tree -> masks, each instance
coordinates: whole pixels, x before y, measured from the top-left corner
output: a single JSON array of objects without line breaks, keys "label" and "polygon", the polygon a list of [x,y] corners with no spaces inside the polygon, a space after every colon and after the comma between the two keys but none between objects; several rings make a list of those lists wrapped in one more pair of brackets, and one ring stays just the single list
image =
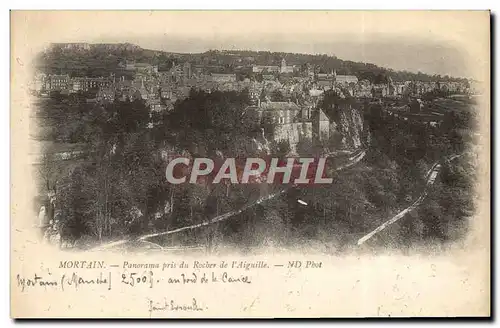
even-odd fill
[{"label": "tree", "polygon": [[271,153],[272,155],[277,157],[279,158],[283,158],[287,156],[290,152],[291,150],[290,144],[288,140],[281,140],[277,142],[272,142]]},{"label": "tree", "polygon": [[285,100],[285,98],[282,93],[279,89],[277,89],[272,92],[270,97],[271,99],[271,101],[280,102],[286,101]]}]

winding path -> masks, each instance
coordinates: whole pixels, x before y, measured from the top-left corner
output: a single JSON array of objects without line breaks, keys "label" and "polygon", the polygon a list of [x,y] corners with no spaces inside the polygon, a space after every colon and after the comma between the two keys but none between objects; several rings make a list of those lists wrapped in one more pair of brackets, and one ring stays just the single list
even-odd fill
[{"label": "winding path", "polygon": [[[361,245],[378,233],[399,220],[419,206],[425,199],[428,193],[428,189],[433,185],[438,174],[442,166],[440,162],[436,162],[429,170],[426,174],[426,186],[424,190],[420,195],[418,199],[408,207],[400,212],[390,219],[385,222],[369,233],[363,237],[358,240],[357,245]],[[449,162],[461,156],[462,155],[453,155],[444,160],[445,162]]]}]

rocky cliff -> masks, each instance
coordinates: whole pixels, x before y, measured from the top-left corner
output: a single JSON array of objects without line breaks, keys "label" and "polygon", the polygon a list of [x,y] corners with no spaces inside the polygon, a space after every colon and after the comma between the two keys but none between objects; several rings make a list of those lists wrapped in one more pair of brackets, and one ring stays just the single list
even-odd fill
[{"label": "rocky cliff", "polygon": [[331,115],[330,134],[332,136],[337,136],[340,140],[339,148],[344,149],[358,149],[364,146],[368,142],[369,136],[367,132],[367,127],[364,121],[363,115],[361,110],[348,104],[336,105],[333,115]]},{"label": "rocky cliff", "polygon": [[363,143],[364,131],[364,121],[360,110],[350,107],[346,108],[340,112],[340,119],[338,127],[339,131],[342,136],[342,143],[344,148],[352,148],[356,149],[361,147]]}]

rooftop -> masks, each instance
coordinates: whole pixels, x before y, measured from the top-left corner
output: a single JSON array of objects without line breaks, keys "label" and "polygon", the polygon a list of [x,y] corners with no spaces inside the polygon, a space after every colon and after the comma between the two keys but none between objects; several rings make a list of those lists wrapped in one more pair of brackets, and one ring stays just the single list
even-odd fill
[{"label": "rooftop", "polygon": [[264,110],[298,110],[300,109],[298,105],[292,102],[262,102],[260,107]]}]

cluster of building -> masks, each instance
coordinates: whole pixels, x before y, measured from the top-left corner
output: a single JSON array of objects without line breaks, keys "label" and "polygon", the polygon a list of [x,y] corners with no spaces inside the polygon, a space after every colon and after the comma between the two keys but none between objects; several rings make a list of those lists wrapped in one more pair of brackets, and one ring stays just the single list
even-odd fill
[{"label": "cluster of building", "polygon": [[53,74],[47,75],[43,73],[37,73],[29,89],[39,95],[47,95],[51,92],[59,92],[66,94],[81,92],[88,92],[92,90],[99,90],[111,87],[112,83],[111,79],[103,77],[92,78],[88,77],[75,77],[71,78],[68,74]]},{"label": "cluster of building", "polygon": [[[358,98],[375,98],[417,96],[436,90],[460,93],[470,92],[469,85],[458,82],[426,82],[416,81],[394,82],[389,78],[387,82],[382,84],[373,84],[366,80],[359,80],[355,75],[339,75],[334,69],[329,73],[318,73],[316,69],[310,65],[287,65],[284,58],[279,66],[271,66],[251,65],[252,77],[244,77],[235,73],[218,73],[210,72],[201,65],[195,66],[188,62],[178,64],[174,63],[169,70],[160,71],[157,65],[132,61],[121,62],[116,72],[119,76],[121,70],[124,74],[118,77],[113,74],[105,77],[71,77],[67,75],[48,75],[41,73],[36,75],[30,88],[33,92],[42,95],[57,91],[64,94],[81,92],[94,94],[96,100],[133,99],[139,97],[147,101],[155,111],[169,109],[175,101],[187,97],[191,88],[200,89],[209,92],[216,90],[225,91],[240,91],[246,88],[253,94],[265,93],[269,95],[278,91],[285,99],[298,99],[302,101],[319,96],[326,91],[332,89],[334,85],[341,85],[350,96]],[[78,47],[89,47],[85,44],[78,44]],[[67,47],[75,47],[71,43]],[[254,78],[257,74],[261,78]]]},{"label": "cluster of building", "polygon": [[274,128],[269,136],[269,131],[265,131],[267,136],[272,140],[277,142],[282,141],[288,141],[292,152],[296,152],[299,142],[303,140],[315,141],[328,140],[330,120],[321,109],[310,106],[301,106],[292,102],[280,102],[267,100],[263,102],[259,101],[257,104],[250,106],[245,109],[245,115],[249,116],[254,120],[261,123],[264,127],[266,123],[270,123]]},{"label": "cluster of building", "polygon": [[[279,66],[251,65],[251,75],[242,76],[236,73],[215,73],[201,65],[193,65],[189,62],[173,63],[168,70],[160,70],[157,65],[132,61],[121,62],[116,72],[108,76],[94,77],[72,77],[68,75],[46,74],[40,73],[35,75],[30,87],[33,93],[44,96],[56,92],[63,94],[84,93],[88,102],[105,102],[143,100],[152,111],[167,111],[172,109],[176,101],[187,98],[192,88],[208,92],[221,91],[248,91],[253,104],[246,111],[257,115],[261,121],[271,120],[276,126],[274,140],[288,139],[293,149],[301,138],[322,140],[329,137],[328,132],[332,123],[325,113],[316,108],[324,93],[335,88],[342,97],[351,97],[363,99],[416,99],[426,93],[438,90],[454,93],[472,93],[471,87],[468,83],[452,82],[429,82],[415,81],[395,82],[390,78],[383,84],[374,84],[367,80],[359,80],[355,75],[339,75],[334,69],[328,73],[321,73],[312,65],[288,65],[284,58]],[[89,46],[77,45],[84,48]]]},{"label": "cluster of building", "polygon": [[300,67],[296,65],[287,65],[286,60],[283,58],[280,66],[274,65],[269,66],[255,65],[252,66],[252,72],[255,73],[277,73],[286,74],[298,72],[300,69]]}]

